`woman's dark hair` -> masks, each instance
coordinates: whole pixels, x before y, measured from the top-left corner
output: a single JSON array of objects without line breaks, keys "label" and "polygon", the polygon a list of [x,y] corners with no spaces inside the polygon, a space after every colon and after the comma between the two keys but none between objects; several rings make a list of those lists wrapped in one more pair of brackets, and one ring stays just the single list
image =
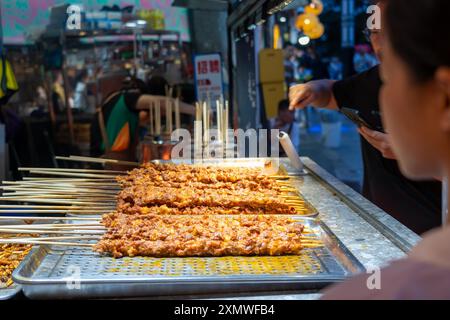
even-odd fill
[{"label": "woman's dark hair", "polygon": [[167,81],[164,77],[160,76],[154,75],[147,81],[147,85],[149,90],[149,94],[153,95],[157,95],[164,96],[166,95],[165,89],[166,91],[166,86],[168,86],[168,82]]},{"label": "woman's dark hair", "polygon": [[450,66],[450,39],[449,24],[450,4],[450,0],[386,0],[385,20],[387,24],[387,32],[394,50],[407,64],[417,80],[423,82],[431,79],[439,66]]}]

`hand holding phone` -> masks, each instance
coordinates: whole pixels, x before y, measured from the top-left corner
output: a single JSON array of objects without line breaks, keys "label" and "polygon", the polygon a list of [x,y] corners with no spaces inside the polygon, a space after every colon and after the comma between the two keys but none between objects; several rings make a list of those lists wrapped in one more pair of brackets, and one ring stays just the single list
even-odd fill
[{"label": "hand holding phone", "polygon": [[372,130],[377,130],[371,126],[366,120],[362,118],[359,111],[354,109],[348,108],[341,108],[340,111],[349,119],[360,128],[362,127],[366,127]]}]

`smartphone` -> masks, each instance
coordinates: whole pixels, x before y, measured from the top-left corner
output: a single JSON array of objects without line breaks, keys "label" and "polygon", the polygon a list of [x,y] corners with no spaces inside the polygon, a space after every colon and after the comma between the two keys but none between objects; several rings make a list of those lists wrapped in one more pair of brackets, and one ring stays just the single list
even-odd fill
[{"label": "smartphone", "polygon": [[359,127],[363,126],[368,128],[368,129],[380,131],[377,129],[372,126],[365,120],[361,116],[359,111],[354,109],[348,108],[341,108],[340,111],[348,118]]}]

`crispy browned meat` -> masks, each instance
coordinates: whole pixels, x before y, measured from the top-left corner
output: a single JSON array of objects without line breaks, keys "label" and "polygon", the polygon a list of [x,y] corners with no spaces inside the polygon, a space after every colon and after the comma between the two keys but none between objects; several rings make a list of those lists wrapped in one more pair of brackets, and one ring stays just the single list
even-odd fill
[{"label": "crispy browned meat", "polygon": [[275,180],[253,169],[243,168],[226,168],[202,166],[163,164],[155,164],[149,163],[131,171],[127,175],[117,178],[124,189],[118,194],[117,210],[130,214],[140,213],[147,214],[167,214],[176,215],[183,214],[187,215],[214,214],[296,214],[296,209],[280,196],[283,192]]},{"label": "crispy browned meat", "polygon": [[113,213],[104,216],[102,222],[107,228],[107,232],[93,249],[101,253],[109,254],[115,257],[132,256],[176,257],[197,256],[238,256],[261,255],[284,255],[299,254],[302,248],[301,237],[304,227],[291,219],[286,217],[262,215],[254,216],[217,217],[213,216],[198,216],[180,217],[153,215],[126,215],[118,213]]},{"label": "crispy browned meat", "polygon": [[276,186],[276,182],[264,174],[253,169],[243,168],[226,168],[207,166],[177,165],[171,164],[159,164],[147,163],[141,167],[130,171],[128,175],[118,177],[117,180],[121,183],[123,187],[138,184],[143,182],[156,184],[164,182],[179,183],[195,183],[212,185],[220,182],[225,183],[232,183],[247,188],[268,188],[270,189]]},{"label": "crispy browned meat", "polygon": [[[144,215],[148,214],[171,215],[239,215],[245,214],[249,215],[252,214],[256,215],[265,214],[272,214],[274,213],[265,208],[259,208],[255,209],[242,207],[231,208],[227,208],[220,206],[214,207],[202,206],[179,208],[164,204],[160,206],[140,206],[125,202],[122,202],[118,205],[117,210],[125,214],[133,214]],[[284,214],[296,214],[296,210],[291,210],[282,213]]]},{"label": "crispy browned meat", "polygon": [[169,205],[176,208],[189,208],[201,206],[231,208],[249,208],[254,210],[258,209],[270,211],[274,214],[284,214],[295,213],[295,209],[282,198],[275,195],[257,193],[243,190],[238,191],[202,189],[204,190],[184,188],[163,188],[157,187],[149,188],[139,185],[124,189],[120,192],[118,198],[118,205],[121,206],[124,202],[142,207],[147,206],[154,206]]},{"label": "crispy browned meat", "polygon": [[[32,247],[31,245],[15,244],[0,244],[0,287],[6,287],[10,286],[13,282],[11,278],[12,273],[15,269],[29,252]],[[4,234],[2,237],[6,237]]]}]

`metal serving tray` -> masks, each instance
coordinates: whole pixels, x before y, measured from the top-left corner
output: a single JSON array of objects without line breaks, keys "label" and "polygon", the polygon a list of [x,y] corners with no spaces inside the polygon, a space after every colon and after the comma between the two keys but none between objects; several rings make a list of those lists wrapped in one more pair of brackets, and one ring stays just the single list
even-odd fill
[{"label": "metal serving tray", "polygon": [[[13,284],[8,287],[4,287],[0,286],[0,300],[7,300],[12,298],[18,294],[21,290],[21,286],[18,284],[14,282]],[[2,220],[0,223],[2,225],[12,225],[21,223],[16,220]],[[30,251],[29,256],[31,253]]]},{"label": "metal serving tray", "polygon": [[302,255],[296,256],[264,257],[219,257],[197,258],[147,258],[139,257],[116,259],[99,255],[87,249],[70,249],[54,246],[37,246],[13,273],[13,280],[22,285],[23,292],[28,298],[49,299],[128,297],[237,292],[313,289],[319,289],[329,284],[340,281],[353,274],[364,271],[364,267],[343,245],[321,221],[303,218],[298,220],[313,230],[323,241],[325,246],[312,249],[304,249]]},{"label": "metal serving tray", "polygon": [[6,288],[4,288],[0,287],[0,301],[3,300],[7,300],[12,298],[16,295],[21,291],[21,286],[15,283],[10,286]]}]

